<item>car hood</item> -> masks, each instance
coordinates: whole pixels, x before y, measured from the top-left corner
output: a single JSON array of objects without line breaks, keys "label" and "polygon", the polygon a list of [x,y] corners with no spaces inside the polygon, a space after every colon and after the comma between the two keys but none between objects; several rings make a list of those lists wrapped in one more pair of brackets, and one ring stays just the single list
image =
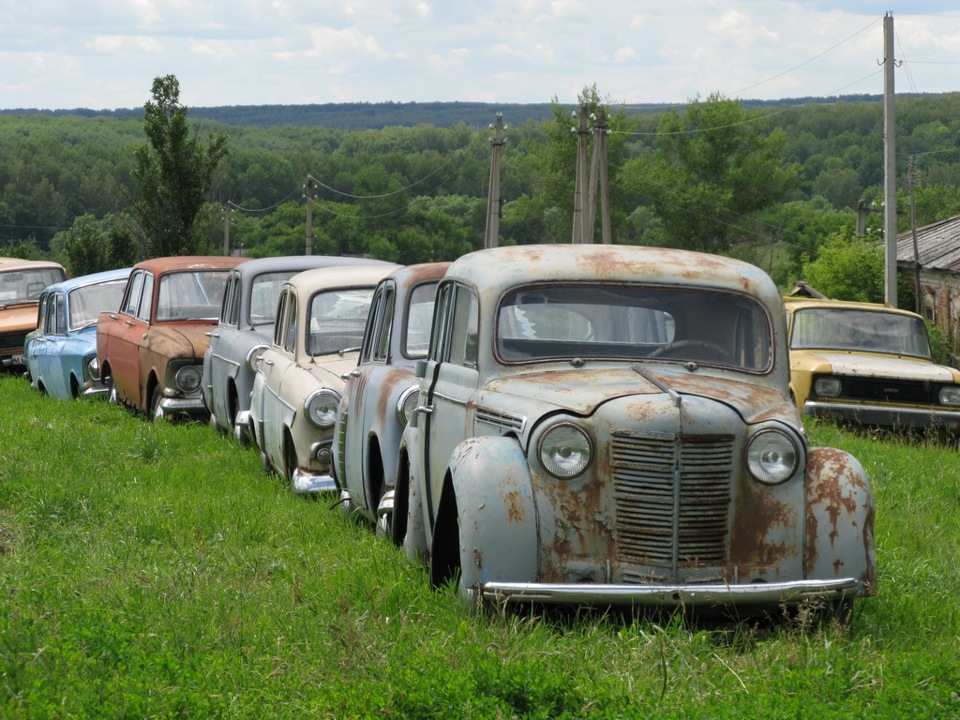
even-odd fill
[{"label": "car hood", "polygon": [[730,406],[747,422],[779,418],[793,422],[797,421],[795,407],[786,393],[768,385],[757,382],[689,371],[635,366],[640,369],[629,368],[613,369],[608,368],[561,370],[534,372],[493,380],[485,386],[485,391],[513,396],[519,398],[528,398],[585,416],[591,415],[601,404],[616,398],[673,392],[680,396],[688,395],[712,399]]},{"label": "car hood", "polygon": [[28,330],[36,329],[38,317],[37,302],[28,304],[20,304],[7,306],[0,309],[0,332],[6,332]]},{"label": "car hood", "polygon": [[951,383],[956,381],[954,373],[950,368],[928,361],[903,357],[879,355],[866,353],[836,352],[812,352],[806,351],[799,353],[795,352],[792,364],[796,367],[803,367],[811,363],[828,363],[834,374],[851,376],[893,378],[908,380]]},{"label": "car hood", "polygon": [[211,324],[153,325],[148,332],[150,348],[169,357],[192,357],[201,360],[208,345],[208,338],[207,334],[211,329]]}]

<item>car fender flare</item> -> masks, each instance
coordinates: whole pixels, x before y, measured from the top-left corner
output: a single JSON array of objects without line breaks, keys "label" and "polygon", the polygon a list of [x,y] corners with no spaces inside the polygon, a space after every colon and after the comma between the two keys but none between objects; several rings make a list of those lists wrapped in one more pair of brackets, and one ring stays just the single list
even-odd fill
[{"label": "car fender flare", "polygon": [[531,478],[525,454],[516,439],[511,437],[476,437],[466,440],[456,447],[451,457],[449,468],[459,516],[458,520],[462,587],[469,588],[490,581],[536,581],[538,577],[538,520]]},{"label": "car fender flare", "polygon": [[807,461],[807,492],[805,570],[808,578],[855,577],[862,583],[864,594],[873,595],[876,591],[876,561],[874,539],[875,502],[865,470],[855,457],[843,450],[823,447],[810,448]]}]

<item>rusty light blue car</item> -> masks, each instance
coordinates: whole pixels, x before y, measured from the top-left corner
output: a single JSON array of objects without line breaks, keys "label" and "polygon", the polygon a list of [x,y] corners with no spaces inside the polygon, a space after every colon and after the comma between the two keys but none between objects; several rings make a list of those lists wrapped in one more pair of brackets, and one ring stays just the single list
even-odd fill
[{"label": "rusty light blue car", "polygon": [[849,611],[854,598],[875,594],[874,500],[866,474],[855,458],[840,449],[809,447],[796,405],[790,399],[784,303],[775,283],[760,269],[737,260],[681,250],[603,245],[541,245],[480,250],[455,260],[438,288],[429,357],[421,363],[418,408],[403,434],[396,491],[395,523],[409,559],[426,564],[435,587],[459,578],[460,593],[471,604],[525,602],[726,609],[756,607],[768,611],[815,602]]},{"label": "rusty light blue car", "polygon": [[101,382],[96,354],[96,334],[98,317],[101,312],[118,309],[130,269],[126,268],[87,275],[54,284],[46,288],[40,295],[37,329],[27,335],[25,342],[26,371],[33,388],[62,399],[70,399],[105,393],[108,388]]}]

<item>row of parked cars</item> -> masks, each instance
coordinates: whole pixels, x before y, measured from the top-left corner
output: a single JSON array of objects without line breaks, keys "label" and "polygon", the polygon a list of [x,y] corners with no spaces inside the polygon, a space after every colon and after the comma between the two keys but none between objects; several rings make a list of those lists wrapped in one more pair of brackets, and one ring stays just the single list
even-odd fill
[{"label": "row of parked cars", "polygon": [[[958,423],[960,376],[932,370],[928,342],[870,318],[891,308],[862,306],[850,329],[900,343],[894,351],[815,340],[819,329],[840,330],[844,303],[785,301],[769,277],[752,265],[712,255],[666,249],[601,245],[537,246],[482,249],[451,262],[409,266],[352,258],[307,257],[256,259],[197,257],[153,259],[124,270],[44,285],[36,295],[38,328],[25,339],[24,361],[31,385],[64,398],[101,393],[155,418],[181,414],[200,418],[260,452],[265,467],[282,475],[296,494],[326,493],[402,547],[409,560],[424,565],[436,587],[454,581],[470,604],[527,602],[768,610],[810,602],[849,609],[853,599],[875,594],[874,500],[861,463],[843,450],[809,446],[800,415],[865,415],[872,421]],[[925,368],[924,395],[909,412],[899,409],[907,391],[862,397],[862,385],[908,388],[909,381],[864,370],[871,356]],[[926,333],[922,320],[909,331]]]}]

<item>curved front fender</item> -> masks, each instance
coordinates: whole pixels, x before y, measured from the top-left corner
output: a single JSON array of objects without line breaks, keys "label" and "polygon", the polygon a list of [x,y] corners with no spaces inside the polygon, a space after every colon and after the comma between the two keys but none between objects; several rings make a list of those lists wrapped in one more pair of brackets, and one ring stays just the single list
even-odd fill
[{"label": "curved front fender", "polygon": [[463,442],[454,450],[449,467],[456,498],[458,517],[462,585],[469,588],[489,581],[536,581],[538,577],[538,519],[526,457],[516,440],[506,437],[474,437]]},{"label": "curved front fender", "polygon": [[860,581],[863,595],[874,595],[876,591],[876,563],[874,541],[874,523],[875,511],[874,498],[866,473],[860,463],[850,454],[837,448],[810,448],[807,463],[806,572],[807,578],[823,579],[845,577],[854,577]]}]

